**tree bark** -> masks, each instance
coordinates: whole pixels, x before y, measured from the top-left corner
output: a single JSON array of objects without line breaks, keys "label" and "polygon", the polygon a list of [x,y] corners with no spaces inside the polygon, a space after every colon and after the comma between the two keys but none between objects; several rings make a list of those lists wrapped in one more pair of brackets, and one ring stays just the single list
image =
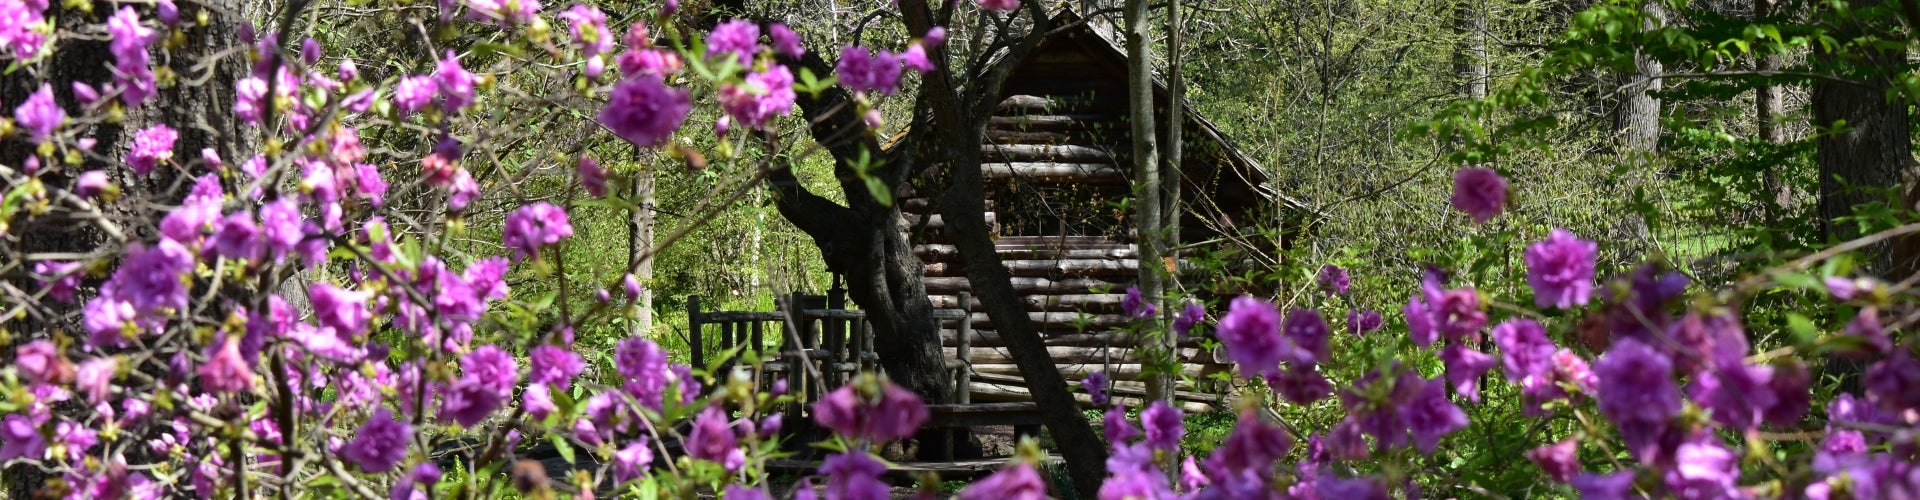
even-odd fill
[{"label": "tree bark", "polygon": [[[1755,89],[1755,120],[1761,140],[1774,145],[1785,143],[1785,132],[1778,120],[1783,110],[1783,88],[1777,85],[1765,84]],[[1771,223],[1780,219],[1791,202],[1791,186],[1784,181],[1782,170],[1786,168],[1784,164],[1771,167],[1763,174],[1763,189],[1771,198],[1771,205],[1763,218]],[[1783,64],[1782,54],[1768,52],[1757,56],[1755,62],[1756,70],[1763,72],[1779,70]],[[1753,0],[1753,16],[1758,21],[1773,16],[1775,8],[1774,0]]]},{"label": "tree bark", "polygon": [[[1818,60],[1852,82],[1816,80],[1812,92],[1814,123],[1823,128],[1845,123],[1838,132],[1821,134],[1816,141],[1819,182],[1818,214],[1823,234],[1832,242],[1860,236],[1854,224],[1840,220],[1853,215],[1856,206],[1872,203],[1897,203],[1899,199],[1888,199],[1884,191],[1898,187],[1902,175],[1912,163],[1909,119],[1905,103],[1890,102],[1891,76],[1898,73],[1907,56],[1904,48],[1845,45],[1843,51],[1816,50]],[[1898,25],[1891,18],[1875,19],[1848,18],[1838,21],[1837,37],[1844,43],[1869,33],[1884,36]],[[1881,274],[1890,271],[1889,245],[1883,243],[1867,247],[1866,271]],[[1877,0],[1854,3],[1851,15],[1864,15]]]},{"label": "tree bark", "polygon": [[[653,293],[651,284],[654,273],[654,263],[652,258],[643,258],[653,248],[657,215],[655,210],[657,202],[655,189],[656,177],[654,172],[644,167],[634,174],[631,190],[631,200],[640,206],[630,214],[629,227],[629,269],[635,269],[636,278],[643,284],[635,300],[638,311],[633,330],[637,333],[643,334],[651,332],[653,315]],[[638,263],[630,261],[640,259]]]},{"label": "tree bark", "polygon": [[[949,226],[948,234],[966,262],[970,284],[1007,344],[1057,445],[1077,489],[1084,495],[1097,491],[1105,475],[1106,444],[1086,420],[1031,321],[991,240],[985,218],[985,192],[979,152],[986,126],[1001,98],[1001,86],[1011,69],[1033,49],[1051,28],[1047,14],[1038,2],[1028,2],[1023,9],[1031,19],[1031,28],[1000,61],[980,74],[966,75],[971,85],[962,90],[950,73],[945,46],[929,50],[929,56],[941,69],[926,76],[918,97],[919,124],[938,123],[940,127],[914,127],[914,134],[934,141],[912,151],[925,155],[917,163],[947,166],[951,175],[951,184],[938,204]],[[899,4],[909,33],[926,33],[935,23],[927,2],[910,1]],[[937,336],[932,348],[939,351]]]},{"label": "tree bark", "polygon": [[[236,50],[238,24],[246,21],[221,12],[239,12],[247,3],[234,0],[210,0],[180,7],[183,19],[194,19],[202,5],[211,5],[206,26],[182,24],[183,42],[168,49],[161,41],[149,46],[156,68],[163,64],[180,77],[175,85],[162,88],[143,106],[128,110],[125,120],[115,123],[99,122],[83,132],[97,141],[92,154],[79,166],[49,165],[41,178],[51,186],[67,186],[81,171],[104,170],[124,192],[118,201],[99,207],[132,239],[151,238],[154,232],[152,223],[132,224],[128,221],[158,221],[156,207],[176,205],[193,186],[180,172],[164,166],[145,176],[135,175],[120,162],[100,159],[125,157],[134,132],[161,122],[178,130],[174,161],[183,164],[196,163],[202,149],[211,148],[233,163],[255,153],[258,133],[243,127],[227,108],[236,100],[234,83],[249,73],[243,50]],[[51,85],[59,105],[73,118],[83,109],[72,93],[72,82],[84,82],[102,91],[112,83],[112,56],[106,40],[64,36],[43,50],[53,51],[32,69],[23,68],[0,80],[0,101],[12,108],[45,83]],[[107,250],[118,243],[92,225],[56,217],[18,218],[10,232],[19,236],[23,252],[85,253]],[[44,321],[30,318],[13,326],[22,328],[24,339],[49,338],[56,330],[81,331],[78,312],[89,291],[84,288],[74,306],[48,301],[40,305],[61,316]],[[31,465],[20,464],[7,468],[3,475],[8,498],[32,498],[50,477]],[[51,1],[45,17],[57,27],[70,28],[103,23],[99,3],[90,15]],[[36,147],[22,139],[0,140],[0,164],[20,166]],[[83,404],[71,401],[54,406],[57,414],[69,417],[86,410]],[[134,447],[127,458],[134,463],[150,463],[144,447]],[[154,14],[149,7],[135,6],[150,25]],[[27,291],[39,285],[26,279],[14,284]],[[0,360],[11,363],[12,348],[0,355]],[[97,285],[100,279],[83,279],[85,287]],[[122,436],[134,443],[149,436]],[[205,79],[203,84],[187,84],[189,79]],[[155,28],[162,37],[168,32]]]},{"label": "tree bark", "polygon": [[[1661,110],[1661,100],[1649,93],[1660,91],[1663,87],[1660,77],[1663,71],[1662,63],[1640,50],[1635,49],[1635,71],[1623,75],[1620,109],[1615,118],[1621,152],[1644,157],[1657,151],[1659,132],[1659,117]],[[1642,5],[1643,29],[1648,30],[1659,28],[1667,20],[1664,5],[1657,1],[1647,1]]]},{"label": "tree bark", "polygon": [[[1163,252],[1161,243],[1164,227],[1162,221],[1162,192],[1160,168],[1155,132],[1155,112],[1148,0],[1127,0],[1125,9],[1126,31],[1126,46],[1128,53],[1128,91],[1130,103],[1130,126],[1135,177],[1134,227],[1142,264],[1138,276],[1138,286],[1147,303],[1157,303],[1163,293],[1158,263]],[[1149,399],[1166,399],[1170,397],[1172,376],[1154,377],[1148,384]]]},{"label": "tree bark", "polygon": [[1476,0],[1461,0],[1454,11],[1454,27],[1456,34],[1461,40],[1454,55],[1455,72],[1460,80],[1459,87],[1460,93],[1464,98],[1472,100],[1483,100],[1487,97],[1490,74],[1488,69],[1486,38],[1486,17],[1475,4]]}]

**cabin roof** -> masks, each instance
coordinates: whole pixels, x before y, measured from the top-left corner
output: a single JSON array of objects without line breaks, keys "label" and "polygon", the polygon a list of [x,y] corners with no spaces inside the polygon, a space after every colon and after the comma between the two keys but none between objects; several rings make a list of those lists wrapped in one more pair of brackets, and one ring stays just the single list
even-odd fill
[{"label": "cabin roof", "polygon": [[[1218,145],[1224,159],[1234,166],[1233,170],[1257,195],[1270,202],[1282,203],[1296,210],[1314,211],[1308,205],[1274,189],[1270,176],[1260,163],[1248,154],[1221,130],[1218,125],[1196,110],[1192,102],[1183,97],[1180,101],[1184,117],[1205,137]],[[1049,35],[1051,41],[1066,37],[1098,42],[1087,44],[1096,54],[1124,67],[1128,58],[1123,36],[1113,24],[1100,17],[1088,18],[1083,16],[1067,2],[1057,10],[1049,23],[1057,31]],[[1154,71],[1152,78],[1156,100],[1167,100],[1171,93],[1168,83],[1158,71]],[[1185,148],[1193,152],[1197,148]]]}]

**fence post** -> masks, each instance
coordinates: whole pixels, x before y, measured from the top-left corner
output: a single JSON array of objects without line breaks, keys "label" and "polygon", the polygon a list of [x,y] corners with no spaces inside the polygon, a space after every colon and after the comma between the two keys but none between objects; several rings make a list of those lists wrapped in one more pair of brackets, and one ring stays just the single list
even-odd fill
[{"label": "fence post", "polygon": [[702,331],[700,300],[698,296],[689,296],[688,301],[688,321],[689,325],[688,338],[692,364],[696,368],[705,369],[704,343]]},{"label": "fence post", "polygon": [[961,362],[955,377],[956,391],[956,402],[960,404],[970,404],[971,382],[971,372],[970,357],[972,326],[970,301],[971,297],[969,292],[961,291],[958,295],[962,313],[956,333],[956,359]]}]

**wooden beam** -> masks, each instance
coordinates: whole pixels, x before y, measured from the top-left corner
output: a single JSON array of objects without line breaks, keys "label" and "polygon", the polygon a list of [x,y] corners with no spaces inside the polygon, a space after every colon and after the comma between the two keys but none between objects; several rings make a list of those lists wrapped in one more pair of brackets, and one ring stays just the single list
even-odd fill
[{"label": "wooden beam", "polygon": [[[1006,260],[1041,259],[1047,260],[1058,259],[1130,259],[1137,257],[1137,246],[1129,244],[1117,244],[1112,248],[1060,248],[1013,244],[996,244],[996,253]],[[956,246],[944,244],[923,244],[912,247],[916,255],[929,262],[955,260],[961,258]]]},{"label": "wooden beam", "polygon": [[[1139,320],[1119,314],[1087,314],[1075,312],[1028,312],[1028,318],[1038,327],[1108,329],[1129,325]],[[972,313],[972,320],[974,328],[994,328],[994,323],[987,313]],[[957,320],[943,321],[943,327],[957,327]]]},{"label": "wooden beam", "polygon": [[992,181],[1018,178],[1033,182],[1069,182],[1099,184],[1118,184],[1127,182],[1126,171],[1116,166],[1108,164],[1088,163],[1009,162],[1011,163],[983,163],[982,169],[985,180]]},{"label": "wooden beam", "polygon": [[[1031,311],[1064,311],[1077,312],[1094,311],[1107,312],[1118,311],[1125,294],[1067,294],[1065,295],[1032,295],[1021,297]],[[962,308],[959,298],[953,295],[931,295],[930,299],[937,309],[958,309]],[[964,307],[971,311],[983,311],[981,304],[976,298]]]},{"label": "wooden beam", "polygon": [[[1011,278],[1016,293],[1025,294],[1064,294],[1087,293],[1091,290],[1125,290],[1126,283],[1080,278],[1055,280],[1044,278]],[[962,277],[927,277],[924,281],[928,294],[952,294],[962,291],[972,291],[967,279]]]},{"label": "wooden beam", "polygon": [[1057,162],[1113,164],[1125,153],[1116,153],[1117,149],[1110,148],[1070,145],[986,144],[981,146],[981,159],[984,163],[1007,162]]},{"label": "wooden beam", "polygon": [[[1096,347],[1102,346],[1117,347],[1132,347],[1137,342],[1132,334],[1117,331],[1095,332],[1069,332],[1041,336],[1043,343],[1048,346]],[[1005,347],[1006,343],[995,330],[976,330],[968,337],[975,347]],[[954,329],[942,329],[942,346],[953,347],[957,342],[957,336]],[[1179,347],[1198,347],[1202,344],[1199,338],[1189,338],[1178,341]],[[1215,363],[1227,363],[1223,354],[1215,357]]]},{"label": "wooden beam", "polygon": [[989,128],[997,128],[1013,130],[1046,130],[1044,131],[1109,129],[1114,132],[1124,133],[1126,129],[1122,120],[1124,116],[1117,113],[1089,113],[1087,114],[1069,114],[1047,115],[1034,114],[1017,116],[994,116],[989,119]]},{"label": "wooden beam", "polygon": [[[1142,361],[1140,357],[1144,352],[1130,348],[1078,347],[1048,347],[1047,351],[1055,363],[1093,364],[1097,365],[1107,362],[1118,364],[1136,364]],[[967,351],[969,362],[976,364],[1009,364],[1014,362],[1010,352],[1006,348],[992,347],[972,347]],[[1177,355],[1182,362],[1210,364],[1212,354],[1197,348],[1178,349]],[[958,354],[958,348],[943,348],[944,355],[951,359]]]}]

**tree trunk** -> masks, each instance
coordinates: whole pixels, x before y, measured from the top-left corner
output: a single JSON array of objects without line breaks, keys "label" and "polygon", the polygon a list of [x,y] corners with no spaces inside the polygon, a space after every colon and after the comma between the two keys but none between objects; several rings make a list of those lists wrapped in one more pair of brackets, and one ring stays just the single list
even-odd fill
[{"label": "tree trunk", "polygon": [[[1620,108],[1616,118],[1616,127],[1621,153],[1646,157],[1657,150],[1659,134],[1659,117],[1661,110],[1661,101],[1649,93],[1660,91],[1663,86],[1660,77],[1663,71],[1662,63],[1636,48],[1634,72],[1623,75]],[[1663,5],[1656,1],[1648,1],[1642,5],[1643,29],[1656,29],[1666,22],[1666,13]]]},{"label": "tree trunk", "polygon": [[[1105,476],[1106,444],[1086,420],[1025,310],[1024,302],[1012,286],[1009,274],[997,253],[985,220],[985,193],[980,150],[988,122],[1000,100],[1000,85],[1012,65],[1024,58],[1051,28],[1047,13],[1037,2],[1023,5],[1033,25],[1004,58],[980,75],[968,75],[971,84],[963,90],[956,85],[946,63],[947,55],[945,46],[929,50],[929,56],[941,69],[926,76],[918,97],[919,123],[939,123],[940,127],[914,127],[914,134],[933,140],[932,144],[909,151],[920,153],[919,165],[944,165],[951,174],[951,186],[943,193],[940,208],[949,227],[947,232],[966,263],[970,285],[1008,345],[1077,488],[1085,496],[1097,491]],[[935,24],[927,2],[910,1],[900,3],[909,33],[924,33]],[[931,347],[939,353],[937,336]]]},{"label": "tree trunk", "polygon": [[[1126,46],[1128,53],[1128,91],[1130,103],[1130,126],[1135,177],[1134,226],[1141,262],[1138,277],[1140,290],[1147,303],[1157,303],[1162,295],[1160,257],[1163,253],[1162,190],[1155,127],[1154,87],[1152,77],[1148,0],[1126,0]],[[1153,377],[1148,386],[1149,399],[1170,399],[1172,376]]]},{"label": "tree trunk", "polygon": [[1490,76],[1488,65],[1486,39],[1486,17],[1475,4],[1476,0],[1463,0],[1455,7],[1454,28],[1461,40],[1454,55],[1454,65],[1457,76],[1460,80],[1459,87],[1461,96],[1466,99],[1475,100],[1485,100],[1488,93],[1488,83]]},{"label": "tree trunk", "polygon": [[[831,152],[847,205],[841,205],[807,190],[789,168],[779,170],[769,177],[776,207],[782,216],[811,237],[824,256],[829,271],[846,276],[850,298],[865,311],[874,331],[874,346],[883,368],[893,381],[924,397],[930,403],[952,403],[955,391],[940,345],[939,326],[923,281],[923,265],[900,226],[904,222],[898,207],[874,198],[852,167],[860,157],[881,158],[879,142],[853,110],[852,96],[838,86],[818,94],[801,94],[798,101],[812,136]],[[803,58],[782,60],[787,65],[808,68],[816,74],[831,74],[832,66],[818,56],[819,51],[808,51]],[[926,459],[945,452],[944,433],[921,433],[919,454]],[[896,161],[870,171],[889,180],[889,186],[897,192],[900,180],[909,176]]]},{"label": "tree trunk", "polygon": [[[1766,84],[1755,89],[1755,120],[1761,140],[1774,145],[1785,143],[1784,129],[1778,121],[1783,109],[1783,89],[1778,85]],[[1764,219],[1771,224],[1781,218],[1791,202],[1791,186],[1785,182],[1781,171],[1787,166],[1783,164],[1770,167],[1763,175],[1763,188],[1771,197],[1771,206],[1767,209]],[[1766,72],[1779,70],[1783,64],[1783,57],[1775,52],[1757,55],[1755,62],[1756,71]],[[1772,16],[1775,8],[1773,0],[1753,0],[1753,15],[1757,21]]]},{"label": "tree trunk", "polygon": [[653,316],[653,293],[651,284],[654,273],[654,259],[646,258],[636,263],[630,261],[642,258],[654,246],[656,221],[656,174],[644,167],[633,175],[631,200],[640,206],[631,213],[629,224],[629,269],[635,269],[636,278],[643,284],[635,301],[638,311],[633,330],[636,334],[651,333]]},{"label": "tree trunk", "polygon": [[[1823,234],[1832,242],[1861,236],[1853,224],[1840,219],[1853,215],[1856,206],[1871,203],[1898,203],[1882,193],[1897,186],[1903,173],[1912,163],[1910,130],[1906,104],[1890,102],[1891,77],[1906,58],[1905,49],[1849,46],[1844,53],[1816,50],[1820,63],[1846,69],[1840,75],[1855,82],[1815,81],[1812,92],[1814,123],[1822,129],[1844,121],[1844,127],[1836,133],[1823,134],[1815,141],[1819,180],[1818,214]],[[1842,41],[1871,34],[1885,36],[1883,32],[1897,27],[1891,19],[1843,19],[1836,34]],[[1882,243],[1866,248],[1866,271],[1873,273],[1889,272],[1889,245]],[[1853,4],[1852,15],[1864,15],[1877,0]]]},{"label": "tree trunk", "polygon": [[[104,170],[124,192],[119,200],[99,207],[131,240],[153,237],[150,224],[127,224],[129,220],[158,221],[154,207],[176,205],[193,185],[167,166],[141,177],[120,163],[93,158],[124,158],[134,132],[162,122],[178,130],[174,160],[182,164],[196,162],[202,149],[211,148],[232,163],[244,159],[257,151],[257,132],[241,126],[227,107],[236,100],[234,84],[250,70],[241,50],[226,54],[238,44],[237,27],[244,20],[217,14],[241,8],[246,3],[233,0],[211,0],[207,25],[182,24],[182,43],[166,49],[161,41],[149,46],[156,68],[163,63],[179,76],[205,77],[205,83],[189,84],[183,81],[161,89],[143,106],[128,110],[125,120],[117,123],[98,122],[83,132],[97,141],[94,155],[78,166],[48,166],[42,177],[51,186],[67,186],[81,171]],[[51,84],[58,104],[73,118],[83,109],[72,94],[72,82],[84,82],[103,91],[112,83],[111,56],[107,41],[64,36],[43,50],[53,51],[31,70],[23,68],[0,80],[0,103],[16,106],[43,83]],[[92,225],[56,217],[16,218],[10,233],[18,235],[24,252],[85,253],[115,248],[120,244]],[[6,468],[4,483],[9,498],[31,498],[50,477],[34,466],[19,464]],[[102,23],[101,4],[94,5],[95,14],[86,14],[51,1],[45,17],[58,28]],[[83,331],[78,324],[48,323],[31,317],[16,325],[24,333],[13,342],[49,337],[55,330]],[[35,147],[23,140],[0,141],[0,164],[20,166]],[[46,301],[39,305],[74,320],[87,292],[84,288],[75,306]],[[71,417],[85,410],[84,404],[71,401],[54,406],[58,415]],[[144,447],[133,447],[126,452],[131,463],[152,463]],[[180,7],[183,19],[193,19],[201,7],[182,3]],[[135,7],[150,24],[154,16],[150,7]],[[14,349],[6,348],[0,360],[11,364]],[[15,285],[30,291],[39,285],[22,281]],[[122,436],[130,442],[140,442],[150,436]],[[84,286],[98,285],[99,279],[86,279]],[[196,69],[219,55],[225,58]]]}]

